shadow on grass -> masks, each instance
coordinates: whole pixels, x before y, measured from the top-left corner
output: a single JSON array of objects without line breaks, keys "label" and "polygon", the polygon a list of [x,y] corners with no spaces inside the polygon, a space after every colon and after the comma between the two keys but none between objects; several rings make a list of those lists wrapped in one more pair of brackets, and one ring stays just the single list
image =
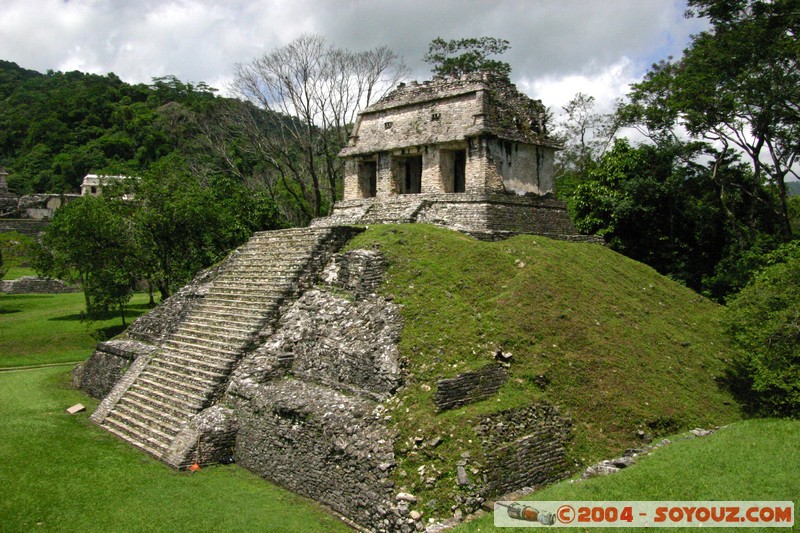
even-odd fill
[{"label": "shadow on grass", "polygon": [[59,317],[54,317],[47,320],[51,321],[85,321],[86,317],[85,313],[76,313],[74,314],[61,316]]},{"label": "shadow on grass", "polygon": [[[47,319],[51,321],[82,321],[86,322],[103,321],[117,319],[121,320],[120,316],[118,312],[111,312],[100,314],[94,317],[89,318],[85,312],[76,313]],[[145,304],[128,307],[126,307],[125,314],[125,319],[129,323],[150,310],[150,308]]]},{"label": "shadow on grass", "polygon": [[97,329],[91,333],[92,338],[99,342],[110,340],[120,334],[126,329],[121,324],[119,325],[111,326]]},{"label": "shadow on grass", "polygon": [[18,313],[22,311],[21,309],[0,309],[0,315]]},{"label": "shadow on grass", "polygon": [[21,300],[44,299],[52,298],[54,295],[46,294],[5,294],[4,292],[0,298],[0,302],[6,301]]}]

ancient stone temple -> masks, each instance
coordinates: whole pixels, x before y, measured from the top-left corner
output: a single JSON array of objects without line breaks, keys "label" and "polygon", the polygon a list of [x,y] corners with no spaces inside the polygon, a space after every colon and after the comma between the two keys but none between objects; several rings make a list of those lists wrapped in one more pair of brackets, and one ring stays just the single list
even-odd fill
[{"label": "ancient stone temple", "polygon": [[[91,416],[93,422],[175,468],[232,461],[291,490],[321,501],[365,530],[410,532],[424,529],[421,512],[433,512],[395,485],[397,432],[389,425],[385,406],[407,379],[399,344],[404,325],[400,306],[379,291],[389,264],[379,250],[340,250],[370,223],[424,222],[452,228],[481,238],[498,239],[519,233],[545,234],[559,238],[581,239],[570,222],[563,204],[552,197],[555,143],[547,135],[542,104],[519,93],[508,80],[478,75],[402,86],[360,115],[348,146],[341,153],[346,160],[345,194],[330,216],[315,220],[310,227],[261,232],[147,315],[136,320],[123,337],[99,344],[91,358],[74,372],[81,389],[103,400]],[[473,511],[487,496],[562,479],[569,470],[564,449],[570,424],[549,407],[533,406],[522,411],[485,417],[482,437],[488,444],[485,465],[471,464],[467,480],[466,459],[452,466],[462,504]],[[493,397],[508,378],[506,368],[491,360],[484,369],[437,381],[433,402],[441,412]],[[453,484],[445,475],[441,486]],[[450,511],[452,502],[440,504]]]},{"label": "ancient stone temple", "polygon": [[554,156],[560,145],[547,135],[544,105],[518,91],[508,78],[477,72],[460,78],[438,78],[428,82],[403,84],[360,114],[349,143],[339,154],[346,159],[344,200],[336,204],[332,217],[314,222],[317,226],[333,223],[427,222],[452,227],[478,236],[495,238],[510,233],[534,233],[566,238],[577,235],[563,204],[553,198]]}]

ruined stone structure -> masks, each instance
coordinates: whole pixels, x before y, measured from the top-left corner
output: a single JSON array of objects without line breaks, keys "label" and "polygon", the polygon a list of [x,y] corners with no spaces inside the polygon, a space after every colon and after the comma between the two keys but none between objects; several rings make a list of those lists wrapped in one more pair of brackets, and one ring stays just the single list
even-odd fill
[{"label": "ruined stone structure", "polygon": [[520,233],[535,233],[559,238],[580,239],[567,214],[564,204],[552,198],[555,152],[560,146],[547,135],[544,105],[522,94],[505,78],[477,72],[460,78],[438,78],[430,82],[402,84],[383,99],[361,112],[348,145],[339,153],[345,160],[344,200],[336,204],[332,216],[314,221],[313,225],[364,224],[395,222],[424,222],[450,227],[483,238],[493,239]]},{"label": "ruined stone structure", "polygon": [[[388,265],[378,250],[334,251],[359,230],[352,228],[319,228],[261,232],[219,266],[199,275],[195,281],[130,326],[126,338],[99,343],[92,357],[74,372],[74,379],[85,392],[104,400],[91,416],[93,422],[174,467],[232,461],[274,482],[323,503],[363,527],[377,531],[414,531],[423,524],[410,516],[410,502],[400,499],[394,479],[396,436],[388,424],[384,405],[405,382],[398,345],[404,324],[398,307],[390,298],[376,294]],[[486,460],[482,464],[465,457],[451,467],[458,470],[463,509],[475,509],[487,496],[563,478],[569,472],[564,449],[570,426],[553,408],[538,407],[489,416],[480,424],[479,437],[486,442]],[[495,362],[482,369],[438,381],[434,402],[443,411],[492,397],[507,379],[506,367]]]},{"label": "ruined stone structure", "polygon": [[81,185],[81,195],[85,196],[89,195],[96,196],[102,193],[102,189],[110,183],[117,182],[124,180],[135,179],[128,176],[114,175],[105,175],[87,174],[83,179]]},{"label": "ruined stone structure", "polygon": [[[366,224],[389,222],[429,222],[492,240],[517,233],[538,233],[563,238],[578,238],[562,204],[552,197],[554,143],[546,135],[543,105],[519,93],[508,81],[479,75],[403,86],[360,114],[351,142],[341,153],[346,159],[345,198],[331,216],[316,220],[310,228],[257,233],[249,242],[128,328],[127,338],[100,343],[91,358],[74,372],[74,380],[87,392],[104,400],[90,418],[97,424],[173,467],[233,461],[279,484],[324,503],[361,526],[375,531],[410,531],[424,529],[413,496],[400,492],[394,480],[396,437],[387,424],[384,405],[405,382],[398,344],[404,324],[398,306],[378,293],[387,264],[378,250],[337,251]],[[484,465],[465,456],[453,466],[463,509],[475,509],[487,496],[563,478],[568,472],[564,449],[571,425],[549,406],[534,407],[485,417],[478,431],[486,456]],[[508,379],[507,366],[496,361],[479,370],[439,380],[433,402],[441,411],[492,398]]]}]

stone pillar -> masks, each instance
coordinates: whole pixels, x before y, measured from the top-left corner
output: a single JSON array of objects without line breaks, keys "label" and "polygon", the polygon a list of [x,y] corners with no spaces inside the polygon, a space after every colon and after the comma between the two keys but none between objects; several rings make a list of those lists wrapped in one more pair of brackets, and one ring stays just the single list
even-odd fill
[{"label": "stone pillar", "polygon": [[492,164],[486,138],[470,138],[468,142],[467,157],[465,175],[465,192],[471,194],[482,194],[486,192],[487,175]]},{"label": "stone pillar", "polygon": [[344,170],[344,183],[343,200],[354,200],[362,197],[359,190],[359,185],[358,164],[355,158],[349,158],[345,161]]},{"label": "stone pillar", "polygon": [[423,154],[422,184],[421,193],[442,193],[447,191],[443,182],[443,174],[441,166],[441,151],[435,147],[429,146]]},{"label": "stone pillar", "polygon": [[439,167],[440,175],[442,186],[442,191],[448,193],[454,192],[454,180],[455,152],[451,150],[443,150],[439,152],[439,158],[440,162]]},{"label": "stone pillar", "polygon": [[[480,183],[475,183],[475,192],[487,194],[504,192],[502,169],[502,161],[493,155],[493,152],[500,149],[498,146],[499,141],[497,139],[479,138],[478,158],[481,169]],[[467,192],[474,192],[470,187],[471,183],[468,175],[466,184]]]},{"label": "stone pillar", "polygon": [[378,154],[377,171],[377,185],[376,198],[387,198],[396,195],[399,189],[394,177],[392,170],[392,158],[388,152],[382,152]]}]

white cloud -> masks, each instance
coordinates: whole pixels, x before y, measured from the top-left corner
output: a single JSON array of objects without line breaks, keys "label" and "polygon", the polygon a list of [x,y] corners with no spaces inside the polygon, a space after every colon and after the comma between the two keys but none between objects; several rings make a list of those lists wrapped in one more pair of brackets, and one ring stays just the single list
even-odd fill
[{"label": "white cloud", "polygon": [[580,73],[557,76],[550,75],[531,80],[524,79],[517,82],[518,88],[533,97],[541,100],[556,114],[560,113],[563,107],[579,92],[595,97],[595,111],[599,113],[608,113],[613,111],[616,100],[628,92],[629,85],[639,80],[642,74],[634,68],[631,60],[624,56],[615,63],[607,66],[591,68],[588,73]]},{"label": "white cloud", "polygon": [[101,73],[114,72],[127,82],[148,82],[152,77],[172,74],[184,81],[203,81],[220,88],[232,76],[234,63],[243,62],[289,42],[304,32],[321,33],[333,43],[353,49],[364,49],[385,44],[406,58],[418,80],[430,76],[430,68],[421,59],[433,37],[454,38],[489,35],[509,39],[512,48],[501,58],[513,65],[512,77],[528,92],[553,108],[564,104],[578,90],[594,95],[604,105],[625,93],[628,83],[643,73],[651,62],[670,54],[677,55],[686,44],[689,34],[702,28],[702,22],[683,19],[684,1],[672,0],[480,0],[406,0],[402,3],[385,0],[226,0],[65,0],[4,0],[0,15],[0,58],[37,70],[79,70]]}]

